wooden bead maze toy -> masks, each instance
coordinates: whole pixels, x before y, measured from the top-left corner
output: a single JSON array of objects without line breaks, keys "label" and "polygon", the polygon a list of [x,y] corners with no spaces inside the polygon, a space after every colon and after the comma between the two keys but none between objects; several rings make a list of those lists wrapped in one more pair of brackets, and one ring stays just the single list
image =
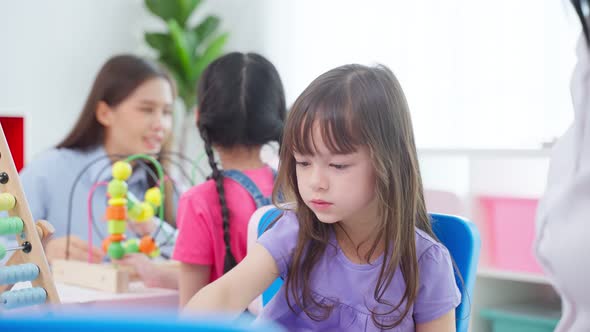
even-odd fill
[{"label": "wooden bead maze toy", "polygon": [[[0,266],[0,310],[46,303],[59,304],[60,302],[44,251],[41,239],[52,232],[52,227],[46,222],[34,223],[4,133],[0,125],[0,214],[0,236],[15,235],[18,246],[7,248],[0,244],[0,259],[4,258],[8,252],[14,252],[5,266]],[[31,281],[33,287],[17,290],[7,290],[9,285],[23,281]],[[8,217],[4,216],[7,211]]]},{"label": "wooden bead maze toy", "polygon": [[[161,226],[155,231],[154,235],[145,235],[140,238],[125,239],[128,221],[133,221],[139,223],[150,222],[158,211],[160,220],[164,218],[164,172],[159,162],[151,156],[140,154],[136,154],[116,162],[112,166],[112,180],[101,184],[107,186],[108,205],[105,212],[105,219],[109,235],[102,241],[102,249],[111,259],[116,260],[123,258],[126,254],[141,253],[153,258],[160,256],[160,249],[155,239]],[[93,264],[90,259],[86,262],[67,260],[56,260],[52,262],[54,276],[57,281],[69,284],[116,293],[123,293],[129,291],[129,281],[137,280],[138,276],[132,268],[115,264]],[[130,162],[139,159],[149,160],[157,169],[159,186],[152,187],[145,192],[144,201],[137,199],[128,189],[127,181],[133,172]],[[89,202],[92,197],[93,191],[89,192]],[[174,266],[177,264],[159,264],[158,265]],[[89,219],[89,230],[91,228]]]}]

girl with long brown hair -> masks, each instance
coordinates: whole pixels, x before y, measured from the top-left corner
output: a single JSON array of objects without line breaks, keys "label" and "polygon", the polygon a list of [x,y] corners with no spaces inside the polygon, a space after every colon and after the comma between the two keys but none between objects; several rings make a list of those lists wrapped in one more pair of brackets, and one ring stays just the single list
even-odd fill
[{"label": "girl with long brown hair", "polygon": [[447,249],[435,239],[424,202],[422,185],[409,110],[401,87],[391,71],[384,66],[372,67],[348,65],[331,70],[314,80],[296,101],[287,119],[280,154],[280,168],[274,192],[275,204],[280,196],[293,204],[279,204],[285,211],[242,262],[218,281],[204,288],[187,305],[188,310],[242,310],[279,276],[286,280],[281,289],[263,310],[261,317],[279,322],[290,330],[337,331],[455,331],[455,308],[460,302],[460,294],[455,283],[452,260]]}]

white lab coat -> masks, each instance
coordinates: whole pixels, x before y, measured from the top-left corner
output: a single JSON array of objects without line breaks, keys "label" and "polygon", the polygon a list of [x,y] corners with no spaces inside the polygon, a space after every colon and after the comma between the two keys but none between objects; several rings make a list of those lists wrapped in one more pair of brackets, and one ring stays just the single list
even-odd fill
[{"label": "white lab coat", "polygon": [[574,120],[572,125],[554,146],[552,153],[546,192],[541,200],[537,215],[537,234],[535,249],[538,258],[561,297],[563,314],[556,331],[581,332],[590,331],[590,51],[584,39],[580,38],[577,48],[578,61],[574,71],[570,86],[574,110]]}]

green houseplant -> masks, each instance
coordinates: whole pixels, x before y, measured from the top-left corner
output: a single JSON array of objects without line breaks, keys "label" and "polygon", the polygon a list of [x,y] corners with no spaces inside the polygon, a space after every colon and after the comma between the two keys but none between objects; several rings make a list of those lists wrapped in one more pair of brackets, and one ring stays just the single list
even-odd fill
[{"label": "green houseplant", "polygon": [[190,25],[189,19],[203,0],[144,0],[144,4],[150,12],[164,21],[166,26],[166,31],[160,32],[146,32],[144,36],[147,43],[157,54],[158,61],[167,67],[174,77],[176,82],[179,97],[183,104],[184,111],[181,120],[182,127],[179,139],[179,150],[183,152],[188,129],[190,126],[194,125],[193,121],[185,121],[189,116],[192,120],[191,112],[197,104],[196,85],[205,67],[222,54],[224,46],[228,38],[228,33],[219,32],[220,18],[214,15],[209,15],[195,25]]}]

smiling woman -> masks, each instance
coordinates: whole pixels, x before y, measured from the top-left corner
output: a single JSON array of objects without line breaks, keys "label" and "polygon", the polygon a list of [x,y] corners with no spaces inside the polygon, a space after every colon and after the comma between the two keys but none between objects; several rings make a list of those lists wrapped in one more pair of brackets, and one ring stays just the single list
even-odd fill
[{"label": "smiling woman", "polygon": [[159,77],[149,79],[136,88],[128,97],[115,107],[111,106],[103,101],[99,101],[96,113],[97,121],[104,127],[104,144],[107,154],[121,154],[144,153],[156,154],[160,152],[165,139],[172,125],[172,107],[173,95],[169,81]]},{"label": "smiling woman", "polygon": [[[104,64],[97,75],[78,120],[66,138],[54,148],[43,153],[25,167],[20,175],[34,219],[48,219],[56,228],[54,239],[49,242],[46,249],[48,260],[67,258],[85,260],[89,257],[88,219],[103,220],[106,203],[98,198],[94,200],[87,199],[92,188],[96,189],[92,197],[106,197],[105,187],[94,188],[96,183],[110,179],[109,166],[117,155],[148,154],[161,157],[167,144],[172,125],[172,107],[175,96],[175,87],[168,73],[158,65],[148,60],[130,55],[120,55],[111,58]],[[139,165],[128,180],[129,191],[141,198],[144,192],[156,183],[149,175],[151,169]],[[106,223],[100,222],[92,236],[92,243],[101,243],[100,233],[106,234]],[[94,246],[91,250],[94,261],[101,261],[105,253],[100,249]],[[150,232],[136,229],[136,233]],[[169,201],[173,195],[165,195]],[[171,248],[161,248],[165,252]],[[77,174],[82,174],[78,180]]]}]

